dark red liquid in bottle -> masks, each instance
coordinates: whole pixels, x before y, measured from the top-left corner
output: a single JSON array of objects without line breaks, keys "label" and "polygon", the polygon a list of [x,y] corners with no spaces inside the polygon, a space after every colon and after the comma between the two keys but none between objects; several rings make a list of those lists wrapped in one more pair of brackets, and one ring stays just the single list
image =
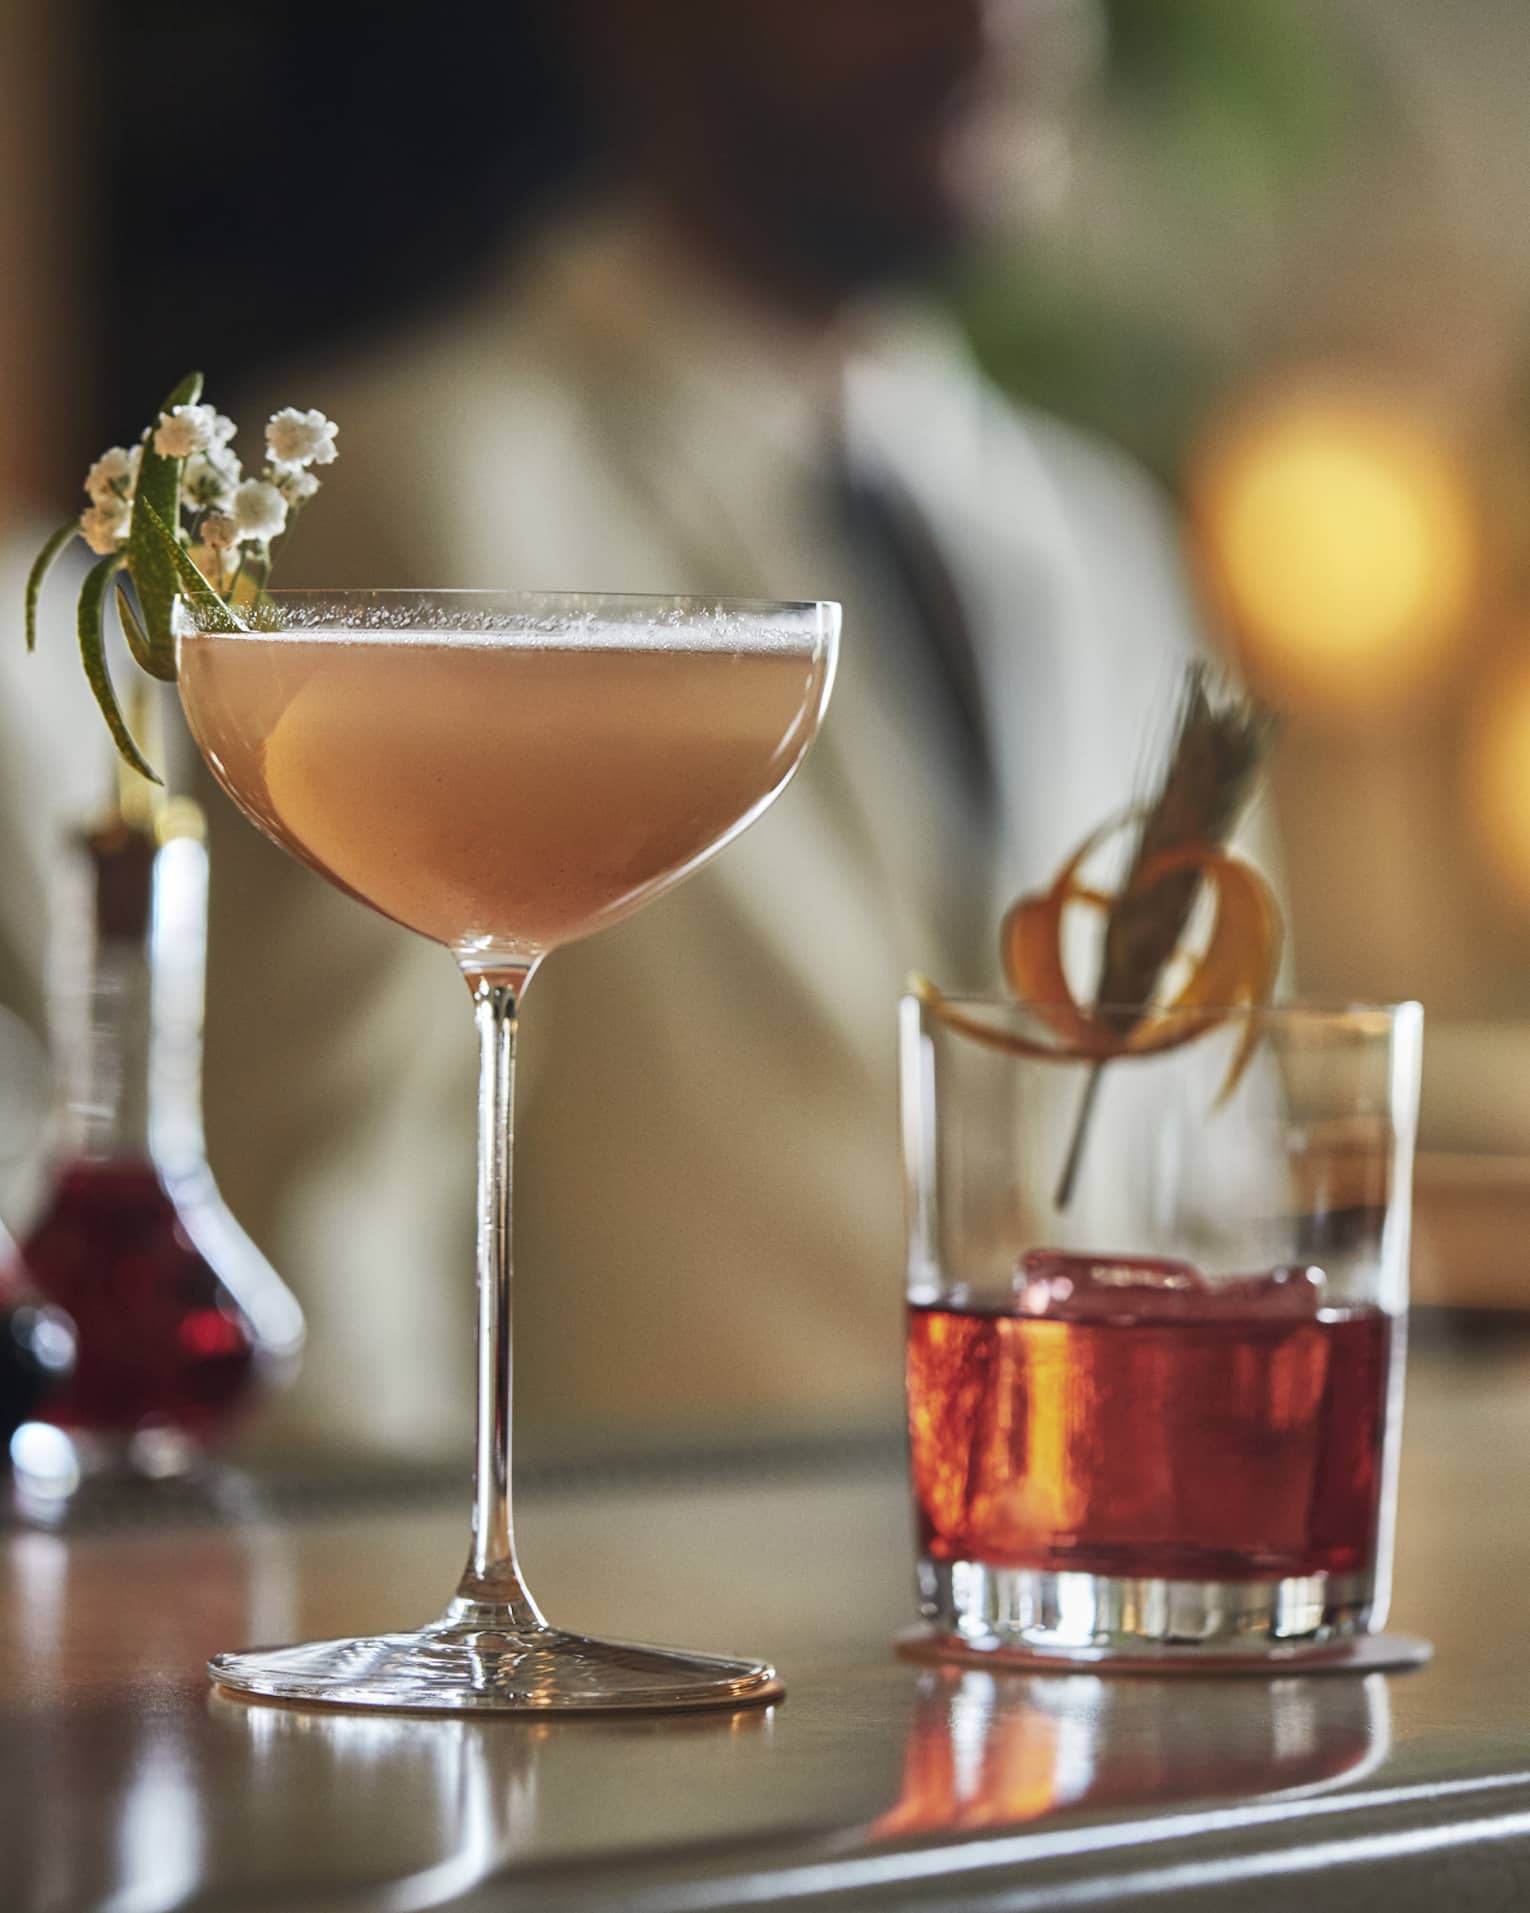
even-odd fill
[{"label": "dark red liquid in bottle", "polygon": [[25,1259],[39,1288],[73,1317],[80,1338],[75,1374],[47,1403],[47,1418],[70,1429],[127,1436],[146,1428],[171,1428],[199,1438],[220,1432],[249,1397],[256,1378],[256,1341],[251,1325],[214,1269],[195,1246],[185,1222],[150,1162],[132,1160],[77,1160],[57,1174],[48,1208],[25,1242]]},{"label": "dark red liquid in bottle", "polygon": [[115,814],[68,846],[61,864],[52,1002],[55,1067],[61,1084],[65,1141],[44,1208],[22,1244],[24,1259],[39,1293],[73,1317],[78,1344],[74,1375],[45,1405],[49,1421],[115,1445],[152,1432],[185,1437],[184,1450],[164,1449],[154,1466],[220,1435],[295,1355],[302,1333],[301,1315],[287,1290],[224,1206],[205,1159],[200,1109],[200,1065],[205,947],[206,854],[198,838]]},{"label": "dark red liquid in bottle", "polygon": [[922,1548],[930,1559],[1124,1577],[1248,1580],[1365,1571],[1375,1558],[1391,1333],[1389,1318],[1378,1308],[1264,1308],[1253,1297],[1255,1281],[1248,1300],[1180,1296],[1172,1308],[1055,1309],[1042,1313],[913,1304],[908,1317],[907,1376],[913,1479]]}]

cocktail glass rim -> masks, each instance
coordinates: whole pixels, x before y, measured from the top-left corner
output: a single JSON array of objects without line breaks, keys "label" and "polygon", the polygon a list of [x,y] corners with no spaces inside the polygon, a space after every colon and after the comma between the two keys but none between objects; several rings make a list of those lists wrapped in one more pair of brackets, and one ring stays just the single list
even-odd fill
[{"label": "cocktail glass rim", "polygon": [[[1170,1018],[1225,1021],[1234,1018],[1268,1020],[1299,1019],[1333,1021],[1370,1018],[1386,1023],[1424,1013],[1421,999],[1403,998],[1387,1001],[1305,994],[1270,1003],[1202,1004],[1180,1007],[1170,1002],[1146,1007],[1116,1004],[1088,1005],[1089,1011],[1107,1016],[1134,1016],[1146,1020]],[[938,1001],[955,1007],[1000,1010],[1046,1019],[1058,1006],[996,992],[941,992]],[[908,989],[904,1000],[927,1001],[917,989]]]},{"label": "cocktail glass rim", "polygon": [[[661,607],[693,612],[706,611],[746,614],[791,613],[840,613],[839,601],[823,599],[774,599],[702,593],[647,593],[504,588],[489,586],[451,587],[426,586],[338,587],[281,587],[262,589],[261,602],[296,600],[460,599],[469,598],[494,599],[518,606],[545,606],[611,609],[629,606],[649,611]],[[176,601],[182,630],[190,635],[265,635],[257,630],[235,630],[198,624],[196,605],[183,597]]]}]

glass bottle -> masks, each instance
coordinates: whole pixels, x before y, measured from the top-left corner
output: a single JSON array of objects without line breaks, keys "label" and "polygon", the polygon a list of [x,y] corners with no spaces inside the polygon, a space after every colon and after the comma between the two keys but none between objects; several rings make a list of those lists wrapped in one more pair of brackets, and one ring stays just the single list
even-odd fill
[{"label": "glass bottle", "polygon": [[[65,1385],[73,1372],[76,1346],[73,1324],[61,1308],[40,1300],[11,1235],[0,1225],[0,1450],[8,1451],[13,1436],[37,1414],[49,1395]],[[0,1452],[0,1469],[5,1466],[5,1454]]]},{"label": "glass bottle", "polygon": [[227,1210],[206,1160],[200,1104],[208,865],[202,812],[187,798],[169,799],[124,770],[108,814],[71,838],[62,860],[50,963],[50,1028],[63,1130],[47,1200],[22,1249],[38,1291],[72,1316],[79,1337],[75,1373],[42,1410],[86,1451],[160,1472],[173,1472],[230,1429],[260,1392],[293,1372],[305,1331],[298,1302]]}]

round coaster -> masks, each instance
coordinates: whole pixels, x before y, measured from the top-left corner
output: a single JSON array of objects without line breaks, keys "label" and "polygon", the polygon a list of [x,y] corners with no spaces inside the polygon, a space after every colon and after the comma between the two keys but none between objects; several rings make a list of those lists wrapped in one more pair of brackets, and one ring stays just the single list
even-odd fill
[{"label": "round coaster", "polygon": [[918,1662],[1045,1673],[1085,1672],[1097,1676],[1141,1675],[1244,1676],[1274,1677],[1289,1674],[1366,1673],[1404,1670],[1424,1665],[1433,1657],[1432,1644],[1419,1637],[1398,1633],[1354,1635],[1318,1642],[1276,1642],[1263,1649],[1244,1651],[1190,1646],[1134,1647],[1125,1653],[1106,1647],[1084,1647],[1069,1650],[1017,1647],[995,1641],[988,1646],[927,1628],[916,1628],[898,1637],[894,1648],[901,1657]]}]

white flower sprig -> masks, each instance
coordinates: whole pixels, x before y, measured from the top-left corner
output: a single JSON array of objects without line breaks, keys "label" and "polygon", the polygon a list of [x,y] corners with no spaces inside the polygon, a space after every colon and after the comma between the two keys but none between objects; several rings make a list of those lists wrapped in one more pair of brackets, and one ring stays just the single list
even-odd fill
[{"label": "white flower sprig", "polygon": [[95,505],[101,506],[113,499],[126,500],[131,498],[142,456],[142,445],[129,449],[113,446],[91,466],[85,481],[85,490]]},{"label": "white flower sprig", "polygon": [[237,430],[232,420],[205,403],[175,405],[162,415],[153,435],[154,449],[163,456],[183,458],[227,445]]},{"label": "white flower sprig", "polygon": [[271,458],[285,466],[307,467],[313,464],[326,465],[334,462],[337,452],[335,441],[338,427],[314,408],[303,413],[293,408],[285,408],[272,416],[266,428],[266,442]]},{"label": "white flower sprig", "polygon": [[337,426],[320,411],[287,407],[273,414],[265,427],[266,460],[258,472],[246,474],[233,447],[235,422],[202,400],[202,376],[194,372],[176,388],[135,447],[111,446],[90,468],[84,481],[89,507],[51,537],[29,575],[26,596],[26,644],[33,649],[40,589],[51,563],[76,534],[98,558],[80,590],[79,635],[87,676],[120,751],[144,776],[155,777],[126,728],[106,668],[101,622],[106,596],[114,589],[124,634],[136,663],[162,680],[176,677],[172,616],[175,599],[183,593],[212,600],[237,624],[238,609],[256,599],[270,577],[271,546],[320,486],[315,468],[335,462]]},{"label": "white flower sprig", "polygon": [[289,507],[288,500],[275,484],[265,479],[247,479],[237,487],[233,501],[233,516],[242,540],[268,544],[285,530]]},{"label": "white flower sprig", "polygon": [[183,468],[181,500],[183,508],[210,510],[225,508],[242,476],[239,460],[227,446],[214,446],[188,457]]},{"label": "white flower sprig", "polygon": [[337,426],[320,411],[285,408],[272,415],[264,431],[269,460],[258,476],[246,477],[232,445],[237,429],[233,421],[205,402],[169,406],[135,448],[112,447],[91,466],[84,485],[92,504],[79,518],[79,532],[97,556],[113,555],[129,536],[138,473],[145,443],[162,457],[182,461],[178,516],[188,546],[207,555],[207,581],[220,589],[234,590],[245,568],[268,575],[270,544],[286,530],[290,517],[317,492],[321,480],[311,467],[335,462]]}]

